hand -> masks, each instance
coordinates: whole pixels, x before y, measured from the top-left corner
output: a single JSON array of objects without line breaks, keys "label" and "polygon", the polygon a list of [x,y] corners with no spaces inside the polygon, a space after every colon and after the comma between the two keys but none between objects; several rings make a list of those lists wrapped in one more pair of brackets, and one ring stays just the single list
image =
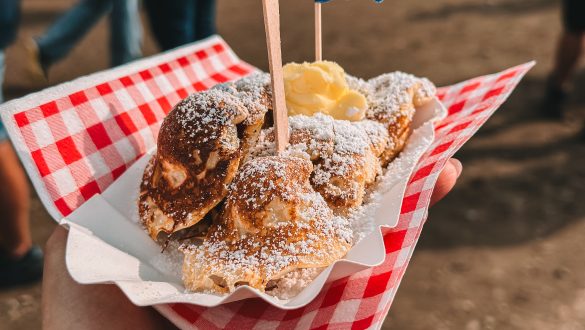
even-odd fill
[{"label": "hand", "polygon": [[462,165],[460,161],[452,157],[447,163],[444,169],[440,174],[431,197],[430,205],[432,206],[442,199],[451,191],[455,184],[462,171]]},{"label": "hand", "polygon": [[48,330],[57,329],[69,330],[70,329],[106,330],[129,329],[176,329],[173,325],[151,307],[137,307],[130,302],[117,286],[104,284],[96,285],[80,285],[73,280],[66,269],[65,260],[65,251],[68,231],[59,225],[48,240],[45,251],[45,260],[42,293],[42,308],[43,328]]},{"label": "hand", "polygon": [[[43,324],[43,329],[95,329],[99,330],[106,329],[110,330],[121,329],[169,329],[174,327],[169,321],[165,319],[152,308],[148,307],[137,307],[128,300],[118,287],[111,285],[80,285],[73,280],[66,269],[65,260],[65,252],[67,236],[67,231],[59,226],[55,230],[46,245],[42,300]],[[439,177],[431,198],[431,206],[442,199],[453,187],[462,170],[462,164],[457,159],[450,159]]]}]

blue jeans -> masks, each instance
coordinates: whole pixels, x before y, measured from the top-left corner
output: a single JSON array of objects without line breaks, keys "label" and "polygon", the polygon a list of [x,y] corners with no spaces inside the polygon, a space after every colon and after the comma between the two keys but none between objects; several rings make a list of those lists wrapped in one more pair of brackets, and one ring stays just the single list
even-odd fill
[{"label": "blue jeans", "polygon": [[4,50],[1,50],[0,48],[0,103],[1,105],[4,101],[3,94],[3,86],[5,67],[5,55]]},{"label": "blue jeans", "polygon": [[0,0],[0,50],[5,49],[15,39],[20,19],[20,0]]},{"label": "blue jeans", "polygon": [[[3,104],[3,86],[5,62],[5,57],[4,50],[15,38],[20,17],[20,0],[0,0],[0,104]],[[0,119],[0,143],[7,139],[7,134]]]},{"label": "blue jeans", "polygon": [[163,50],[167,50],[205,38],[215,33],[216,29],[215,22],[216,5],[214,0],[145,0],[144,5],[148,15],[152,31],[158,44]]},{"label": "blue jeans", "polygon": [[[5,55],[3,50],[0,50],[0,104],[4,103],[3,102],[3,94],[2,89],[3,85],[5,62]],[[3,125],[1,119],[0,122],[0,142],[2,142],[7,139],[7,133]]]},{"label": "blue jeans", "polygon": [[76,44],[99,20],[103,16],[110,12],[110,39],[111,65],[115,66],[129,62],[141,56],[141,28],[138,10],[138,0],[81,0],[56,21],[45,34],[37,39],[41,64],[46,68],[65,56]]}]

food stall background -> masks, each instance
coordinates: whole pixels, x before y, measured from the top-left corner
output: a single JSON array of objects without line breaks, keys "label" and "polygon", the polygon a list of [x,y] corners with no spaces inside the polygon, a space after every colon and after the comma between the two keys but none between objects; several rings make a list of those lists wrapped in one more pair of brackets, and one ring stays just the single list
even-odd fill
[{"label": "food stall background", "polygon": [[[541,112],[547,75],[552,65],[556,43],[561,30],[560,1],[546,0],[440,0],[386,1],[381,5],[359,0],[337,0],[323,8],[324,58],[339,62],[349,73],[365,78],[389,71],[399,70],[427,77],[440,86],[496,71],[534,59],[539,62],[507,103],[457,156],[465,166],[455,191],[431,210],[429,219],[383,329],[574,329],[585,328],[585,223],[585,129],[585,74],[575,76],[575,90],[568,102],[563,120],[546,119]],[[51,68],[49,83],[31,82],[26,76],[23,47],[17,42],[7,50],[5,94],[8,99],[22,96],[40,89],[108,68],[108,23],[103,19],[67,57]],[[263,69],[268,69],[260,1],[218,0],[218,30],[241,58]],[[283,55],[285,62],[311,60],[313,56],[312,1],[281,0]],[[40,302],[41,284],[0,290],[0,322],[2,329],[36,329],[41,327]],[[20,39],[42,33],[58,16],[76,2],[72,0],[24,0]],[[55,225],[36,197],[32,196],[32,229],[35,242],[43,245]],[[145,35],[143,51],[148,56],[158,52],[143,16]]]}]

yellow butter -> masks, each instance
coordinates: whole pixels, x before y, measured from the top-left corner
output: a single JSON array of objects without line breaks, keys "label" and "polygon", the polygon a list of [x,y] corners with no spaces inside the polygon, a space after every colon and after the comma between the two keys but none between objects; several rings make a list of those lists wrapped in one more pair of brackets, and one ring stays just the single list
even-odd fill
[{"label": "yellow butter", "polygon": [[356,91],[349,89],[344,71],[337,63],[326,61],[311,63],[291,63],[284,66],[284,79],[287,107],[289,116],[301,114],[310,116],[318,112],[328,114],[337,119],[356,121],[363,119],[368,106],[365,96]]}]

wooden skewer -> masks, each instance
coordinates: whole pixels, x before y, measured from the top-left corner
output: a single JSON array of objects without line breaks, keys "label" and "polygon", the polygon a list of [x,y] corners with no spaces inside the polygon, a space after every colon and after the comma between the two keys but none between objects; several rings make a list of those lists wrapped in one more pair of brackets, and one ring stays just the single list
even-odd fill
[{"label": "wooden skewer", "polygon": [[322,4],[317,2],[315,4],[315,60],[318,61],[322,61],[322,8]]},{"label": "wooden skewer", "polygon": [[280,33],[279,0],[263,0],[264,18],[267,44],[271,77],[273,101],[273,112],[276,143],[276,148],[278,153],[282,152],[287,147],[289,138],[289,132],[287,111],[285,97],[284,82],[282,60]]}]

